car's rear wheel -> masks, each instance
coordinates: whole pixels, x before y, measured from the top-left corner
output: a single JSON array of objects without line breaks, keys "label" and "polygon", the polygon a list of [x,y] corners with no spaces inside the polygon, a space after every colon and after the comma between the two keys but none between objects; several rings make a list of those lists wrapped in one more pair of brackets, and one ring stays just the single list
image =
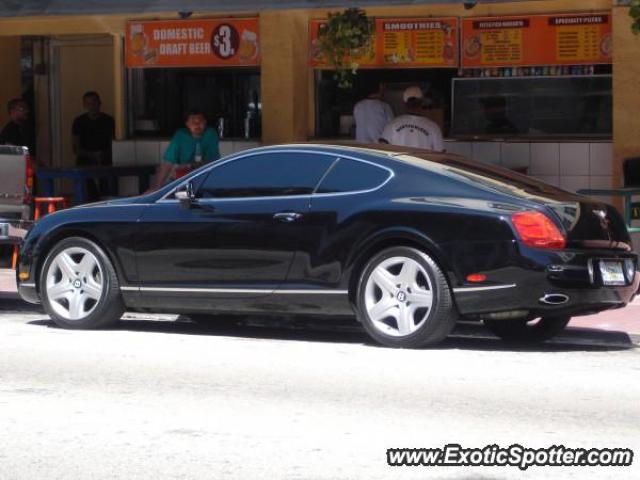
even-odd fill
[{"label": "car's rear wheel", "polygon": [[357,299],[357,311],[359,319],[370,336],[383,345],[391,347],[412,348],[434,345],[446,338],[456,323],[458,315],[453,303],[450,289],[442,271],[431,257],[422,251],[409,247],[394,247],[383,251],[371,258],[362,271],[358,286]]},{"label": "car's rear wheel", "polygon": [[509,320],[505,321],[491,320],[484,320],[485,324],[490,331],[500,338],[508,341],[533,343],[540,342],[553,338],[562,332],[570,321],[571,317],[567,316],[559,316],[553,317],[543,317],[536,320]]},{"label": "car's rear wheel", "polygon": [[113,324],[119,320],[125,310],[120,293],[118,278],[110,261],[101,248],[89,240],[79,237],[72,237],[63,240],[56,244],[47,257],[41,271],[39,288],[45,310],[56,324],[65,328],[81,329],[102,328]]}]

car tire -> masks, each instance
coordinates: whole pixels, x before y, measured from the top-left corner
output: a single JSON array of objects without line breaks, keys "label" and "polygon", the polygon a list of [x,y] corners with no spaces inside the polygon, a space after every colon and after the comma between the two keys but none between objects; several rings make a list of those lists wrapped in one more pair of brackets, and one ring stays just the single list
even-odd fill
[{"label": "car tire", "polygon": [[111,262],[103,250],[90,240],[80,237],[71,237],[58,242],[48,254],[41,270],[39,282],[39,289],[45,311],[59,327],[71,329],[94,329],[107,327],[116,323],[124,312],[124,304],[120,293],[118,277]]},{"label": "car tire", "polygon": [[406,247],[393,247],[378,253],[369,260],[361,272],[357,289],[357,315],[369,335],[375,340],[385,346],[397,348],[416,348],[434,345],[444,340],[453,328],[458,318],[458,314],[452,298],[451,290],[442,271],[432,257],[416,248]]},{"label": "car tire", "polygon": [[571,318],[570,316],[551,316],[538,319],[537,322],[524,320],[484,320],[486,327],[495,335],[504,340],[515,342],[531,343],[542,342],[550,339],[558,335],[565,329]]}]

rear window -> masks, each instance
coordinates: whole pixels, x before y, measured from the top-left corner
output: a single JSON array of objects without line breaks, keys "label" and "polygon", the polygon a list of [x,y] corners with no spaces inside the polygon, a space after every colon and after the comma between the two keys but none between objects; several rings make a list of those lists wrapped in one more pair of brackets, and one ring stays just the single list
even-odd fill
[{"label": "rear window", "polygon": [[315,193],[336,193],[370,190],[380,187],[392,174],[387,170],[377,166],[368,163],[347,159],[341,158],[333,167],[321,182]]}]

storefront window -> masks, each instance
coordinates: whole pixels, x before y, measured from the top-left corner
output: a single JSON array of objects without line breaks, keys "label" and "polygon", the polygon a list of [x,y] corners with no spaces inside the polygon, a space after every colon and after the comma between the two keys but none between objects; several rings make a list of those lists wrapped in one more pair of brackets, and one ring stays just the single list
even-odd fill
[{"label": "storefront window", "polygon": [[366,97],[371,85],[382,84],[384,88],[384,99],[392,108],[395,115],[403,114],[405,109],[402,99],[402,94],[407,87],[415,85],[420,87],[425,94],[425,115],[438,123],[446,134],[449,129],[451,94],[451,81],[458,71],[454,69],[361,69],[358,73],[352,88],[348,90],[339,89],[332,70],[316,70],[316,137],[321,138],[354,137],[353,110],[355,103]]},{"label": "storefront window", "polygon": [[371,83],[386,84],[385,101],[391,105],[395,115],[403,114],[402,91],[412,84],[420,87],[425,96],[423,115],[437,122],[445,137],[474,138],[482,140],[509,138],[585,138],[606,139],[612,136],[612,25],[610,12],[522,15],[512,17],[434,18],[375,18],[375,40],[367,51],[356,59],[360,66],[353,88],[348,91],[337,88],[331,63],[322,55],[320,31],[324,20],[310,21],[310,66],[316,69],[316,136],[321,138],[353,137],[353,106],[371,90]]},{"label": "storefront window", "polygon": [[176,129],[184,125],[184,116],[187,111],[196,108],[204,112],[210,125],[217,129],[223,138],[260,138],[261,132],[260,74],[258,68],[148,68],[148,69],[129,69],[129,135],[133,137],[170,137]]},{"label": "storefront window", "polygon": [[612,77],[608,75],[591,75],[587,76],[499,78],[458,78],[453,81],[454,98],[451,136],[466,137],[530,137],[610,137],[612,133]]}]

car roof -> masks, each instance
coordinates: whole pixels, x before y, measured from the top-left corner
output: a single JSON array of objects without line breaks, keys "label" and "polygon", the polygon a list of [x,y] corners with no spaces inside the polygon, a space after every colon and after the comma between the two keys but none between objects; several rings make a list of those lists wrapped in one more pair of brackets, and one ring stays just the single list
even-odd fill
[{"label": "car roof", "polygon": [[423,160],[442,161],[445,159],[454,157],[463,158],[455,154],[442,152],[438,152],[412,147],[407,147],[385,144],[370,144],[350,142],[328,142],[316,141],[314,142],[306,142],[283,144],[262,147],[257,150],[267,151],[276,149],[297,149],[329,151],[337,151],[345,153],[375,155],[385,157],[391,157],[412,156]]}]

